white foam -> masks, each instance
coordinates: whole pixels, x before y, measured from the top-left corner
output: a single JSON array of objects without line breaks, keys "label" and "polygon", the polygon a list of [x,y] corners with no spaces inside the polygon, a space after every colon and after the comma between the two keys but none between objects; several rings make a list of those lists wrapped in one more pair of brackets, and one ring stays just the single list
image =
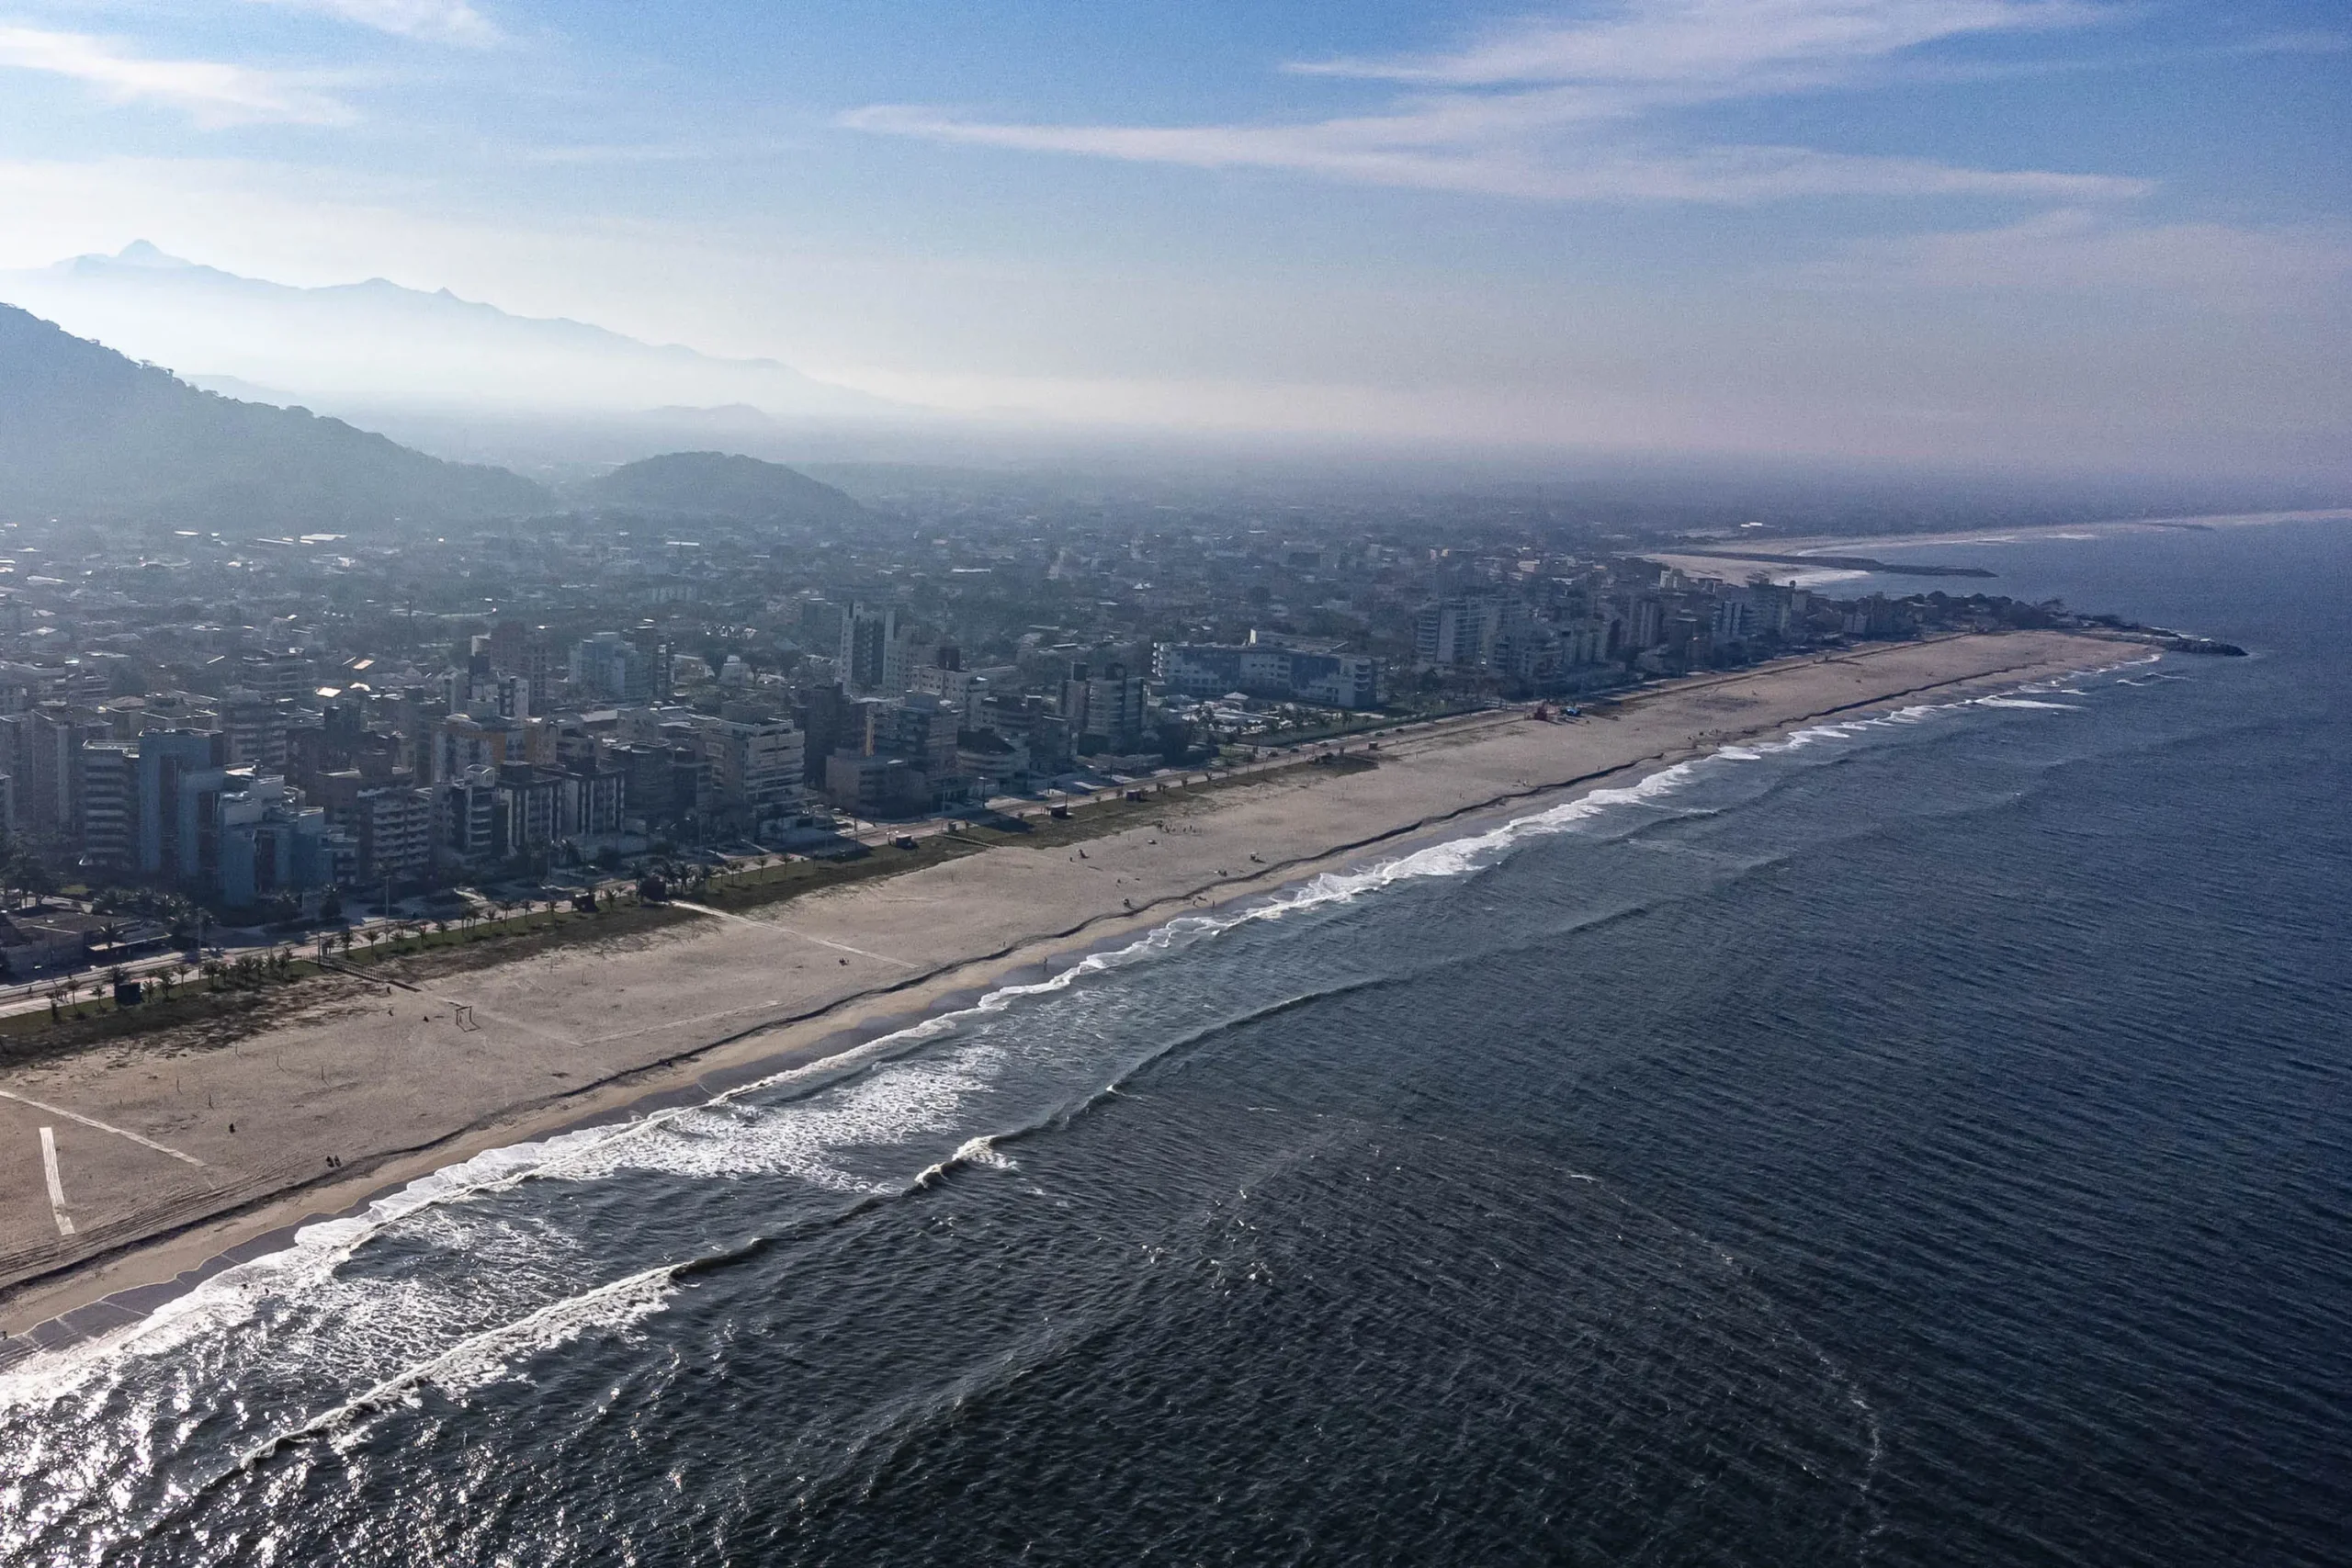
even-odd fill
[{"label": "white foam", "polygon": [[290,1439],[330,1433],[365,1415],[407,1400],[428,1383],[457,1398],[512,1375],[514,1368],[529,1357],[564,1345],[593,1332],[618,1332],[664,1309],[675,1291],[676,1265],[663,1265],[545,1305],[516,1320],[475,1333],[247,1452],[242,1462],[249,1464]]},{"label": "white foam", "polygon": [[2082,705],[2059,703],[2021,697],[1986,696],[1976,700],[1978,705],[1996,708],[2053,711],[2079,711]]},{"label": "white foam", "polygon": [[782,1168],[824,1187],[861,1188],[825,1156],[842,1146],[896,1142],[946,1126],[956,1105],[984,1083],[996,1058],[982,1049],[867,1075],[825,1105],[797,1104],[792,1113],[719,1122],[730,1105],[746,1098],[898,1055],[1028,998],[1066,990],[1080,979],[1168,953],[1247,924],[1350,901],[1404,881],[1469,874],[1523,840],[1559,832],[1618,807],[1657,802],[1695,777],[1695,763],[1683,761],[1623,788],[1598,790],[1556,807],[1357,871],[1328,874],[1238,912],[1179,917],[1118,949],[1094,953],[1046,980],[999,987],[965,1010],[933,1017],[833,1057],[788,1068],[690,1106],[662,1110],[626,1122],[492,1149],[424,1176],[373,1201],[361,1213],[303,1226],[287,1247],[224,1269],[119,1333],[35,1356],[0,1377],[0,1410],[66,1396],[98,1368],[126,1354],[148,1359],[170,1356],[202,1337],[220,1335],[256,1317],[265,1301],[318,1295],[356,1250],[389,1227],[432,1207],[477,1201],[530,1179],[596,1180],[624,1170],[662,1170],[688,1176],[721,1176]]},{"label": "white foam", "polygon": [[801,1102],[788,1115],[757,1112],[726,1100],[670,1112],[658,1126],[659,1135],[606,1140],[553,1166],[536,1168],[537,1177],[585,1181],[602,1179],[623,1171],[646,1171],[704,1179],[781,1171],[821,1188],[838,1190],[885,1190],[840,1168],[832,1156],[843,1148],[899,1144],[955,1126],[957,1112],[972,1096],[991,1087],[1005,1055],[1001,1046],[978,1042],[952,1055],[895,1062],[877,1067],[820,1101]]},{"label": "white foam", "polygon": [[[1885,714],[1813,725],[1771,741],[1739,744],[1475,833],[1355,870],[1327,874],[1242,909],[1177,917],[1119,948],[1091,954],[1045,980],[1001,986],[964,1010],[933,1017],[834,1056],[797,1066],[690,1106],[657,1111],[628,1121],[492,1149],[421,1178],[371,1202],[362,1213],[303,1227],[286,1248],[224,1269],[121,1332],[30,1358],[0,1377],[0,1411],[68,1394],[96,1368],[123,1356],[163,1358],[255,1318],[264,1301],[317,1297],[357,1249],[390,1226],[434,1208],[479,1201],[528,1179],[598,1180],[627,1170],[711,1178],[782,1170],[822,1188],[867,1190],[875,1185],[841,1169],[834,1156],[847,1147],[891,1145],[953,1127],[957,1109],[992,1084],[1002,1051],[980,1040],[952,1055],[889,1061],[1030,998],[1062,991],[1081,979],[1162,956],[1249,924],[1350,902],[1404,882],[1470,875],[1526,841],[1558,835],[1624,807],[1657,807],[1698,778],[1708,761],[1746,762],[1925,722],[1973,705],[2063,709],[2073,705],[2009,695],[1907,706]],[[797,1101],[786,1115],[739,1107],[746,1098],[854,1071],[861,1076],[822,1101]],[[968,1142],[949,1163],[995,1163],[1003,1157]],[[368,1315],[367,1302],[345,1303],[353,1317]],[[405,1314],[415,1330],[433,1312]],[[2154,662],[2155,654],[2109,668]]]}]

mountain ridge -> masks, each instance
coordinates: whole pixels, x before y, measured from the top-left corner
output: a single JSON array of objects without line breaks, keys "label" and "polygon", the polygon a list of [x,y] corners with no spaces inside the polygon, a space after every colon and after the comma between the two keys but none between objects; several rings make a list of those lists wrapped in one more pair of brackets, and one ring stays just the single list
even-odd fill
[{"label": "mountain ridge", "polygon": [[160,367],[136,360],[13,305],[0,305],[0,508],[92,518],[165,518],[191,521],[378,523],[486,518],[543,510],[554,504],[548,491],[502,468],[448,463],[309,410],[241,401],[191,386]]},{"label": "mountain ridge", "polygon": [[382,400],[439,402],[459,390],[484,406],[632,412],[661,404],[749,404],[773,416],[799,419],[883,420],[918,416],[924,412],[819,379],[770,356],[719,356],[677,343],[652,344],[573,317],[527,317],[443,289],[416,289],[381,277],[310,288],[254,278],[170,254],[139,240],[114,255],[91,254],[0,276],[0,288],[79,333],[122,344],[141,358],[187,367],[192,377],[290,389],[294,396],[334,405]]}]

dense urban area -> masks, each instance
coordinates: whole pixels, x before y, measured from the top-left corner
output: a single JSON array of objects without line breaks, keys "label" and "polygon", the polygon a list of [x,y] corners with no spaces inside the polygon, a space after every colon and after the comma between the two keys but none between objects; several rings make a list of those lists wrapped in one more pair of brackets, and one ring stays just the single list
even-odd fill
[{"label": "dense urban area", "polygon": [[608,507],[465,530],[311,534],[19,520],[0,528],[0,784],[9,886],[34,897],[0,928],[6,976],[19,981],[249,929],[254,941],[463,887],[553,898],[663,860],[855,853],[894,819],[986,812],[990,802],[1117,787],[1166,768],[1216,769],[1301,741],[1508,701],[1577,702],[1635,682],[1861,639],[2066,618],[2054,609],[1943,592],[1843,601],[1763,575],[1716,579],[1636,554],[1633,542],[1510,511],[1417,525],[1411,518],[910,491],[850,497],[790,474],[824,505],[756,518]]}]

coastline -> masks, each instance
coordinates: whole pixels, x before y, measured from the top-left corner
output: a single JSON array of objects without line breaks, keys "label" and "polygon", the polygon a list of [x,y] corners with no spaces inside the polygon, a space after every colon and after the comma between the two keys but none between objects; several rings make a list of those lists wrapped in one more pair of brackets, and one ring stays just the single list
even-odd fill
[{"label": "coastline", "polygon": [[[1804,535],[1755,541],[1772,559],[1739,555],[1736,537],[1711,541],[1705,554],[1684,554],[1669,548],[1644,552],[1646,558],[1700,575],[1720,574],[1749,566],[1807,588],[1824,588],[1870,576],[1869,570],[1827,563],[1805,568],[1783,557],[1897,554],[1901,552],[2044,541],[2075,541],[2170,531],[2209,532],[2296,523],[2352,523],[2352,506],[2304,510],[2105,519],[2086,522],[1870,535]],[[1927,591],[1930,580],[1921,579],[1920,591]]]},{"label": "coastline", "polygon": [[[1171,805],[1166,818],[1070,847],[1009,848],[739,914],[714,912],[675,931],[523,958],[432,982],[427,997],[322,1000],[263,1035],[200,1055],[150,1041],[10,1074],[0,1107],[0,1237],[12,1278],[0,1291],[1,1361],[126,1325],[219,1270],[281,1246],[300,1224],[347,1213],[483,1152],[695,1101],[788,1068],[828,1060],[1022,977],[1191,913],[1263,897],[1285,886],[1639,778],[1738,741],[1920,696],[1947,700],[2128,658],[2114,643],[2059,632],[1894,644],[1682,681],[1638,692],[1610,716],[1550,726],[1521,716],[1389,739],[1379,769],[1303,778],[1292,773]],[[25,1155],[35,1125],[55,1125],[80,1242],[42,1235],[58,1218]],[[474,1008],[479,1029],[452,1028],[457,1005]]]}]

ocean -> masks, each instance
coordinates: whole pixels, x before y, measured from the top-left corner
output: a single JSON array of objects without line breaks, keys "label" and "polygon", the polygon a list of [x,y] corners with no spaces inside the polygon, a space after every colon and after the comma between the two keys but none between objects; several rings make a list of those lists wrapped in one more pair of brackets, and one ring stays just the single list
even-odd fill
[{"label": "ocean", "polygon": [[2290,525],[1934,547],[2000,573],[1989,590],[2109,610],[2245,644],[2249,659],[2143,658],[1973,702],[1917,705],[1754,744],[1151,936],[858,1050],[696,1104],[479,1158],[216,1277],[121,1340],[32,1359],[0,1376],[0,1561],[25,1564],[1059,1563],[2286,1564],[2352,1561],[2352,920],[2351,526]]}]

